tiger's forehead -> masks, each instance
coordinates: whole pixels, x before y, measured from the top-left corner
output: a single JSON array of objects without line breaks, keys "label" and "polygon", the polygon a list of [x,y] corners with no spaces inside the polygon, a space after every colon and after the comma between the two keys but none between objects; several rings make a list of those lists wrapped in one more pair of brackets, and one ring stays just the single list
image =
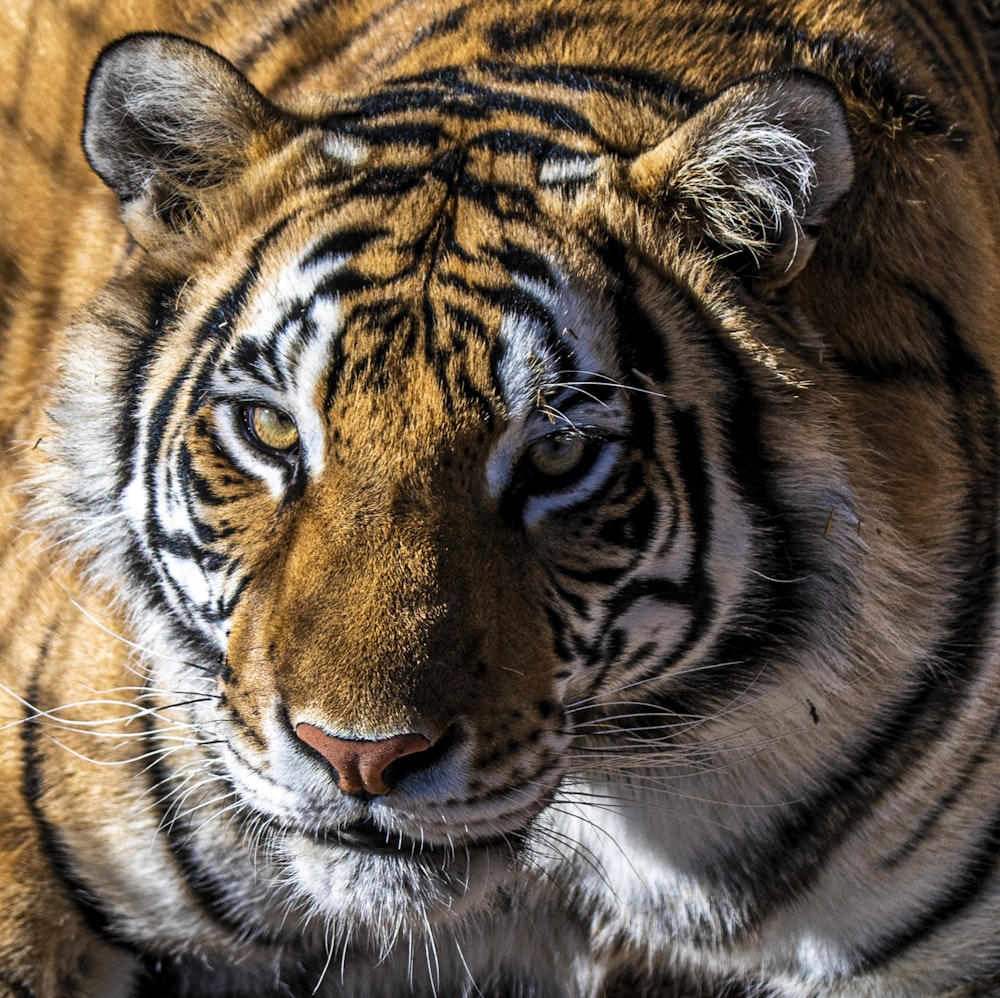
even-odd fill
[{"label": "tiger's forehead", "polygon": [[573,286],[559,238],[524,178],[537,174],[537,162],[492,148],[446,144],[400,175],[390,170],[391,155],[370,158],[325,204],[314,205],[279,230],[260,250],[247,276],[246,302],[233,323],[233,335],[218,367],[219,381],[231,395],[261,395],[263,400],[291,412],[315,454],[327,421],[414,434],[408,445],[418,452],[435,433],[494,436],[513,420],[525,420],[538,408],[546,383],[571,371],[615,375],[604,323],[595,323],[596,311]]},{"label": "tiger's forehead", "polygon": [[[325,123],[340,134],[349,134],[370,147],[386,148],[405,146],[410,156],[419,156],[419,149],[436,150],[451,142],[471,152],[477,149],[539,157],[577,152],[595,152],[605,147],[593,122],[605,115],[597,111],[611,96],[604,87],[575,87],[566,73],[491,64],[462,66],[446,66],[414,75],[382,81],[376,88],[361,95],[343,97]],[[594,90],[604,91],[595,104]]]}]

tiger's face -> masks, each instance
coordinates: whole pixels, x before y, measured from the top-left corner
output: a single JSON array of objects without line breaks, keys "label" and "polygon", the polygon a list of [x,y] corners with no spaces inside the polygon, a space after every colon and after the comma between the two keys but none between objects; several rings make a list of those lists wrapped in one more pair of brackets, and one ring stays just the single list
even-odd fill
[{"label": "tiger's face", "polygon": [[[211,606],[232,605],[232,612],[196,621],[224,653],[218,709],[233,737],[226,759],[234,778],[253,805],[293,827],[312,857],[318,835],[345,845],[354,862],[452,866],[463,879],[498,870],[558,783],[567,736],[561,707],[576,658],[556,642],[549,610],[558,596],[558,564],[573,564],[572,545],[592,543],[584,513],[588,498],[603,488],[629,506],[613,476],[625,446],[628,411],[616,388],[616,360],[600,329],[579,330],[594,347],[574,351],[567,330],[580,322],[556,273],[510,274],[510,232],[484,233],[478,208],[425,174],[386,218],[364,218],[368,241],[347,252],[338,247],[357,238],[358,217],[346,234],[336,211],[309,220],[310,243],[280,251],[281,271],[251,288],[211,375],[214,382],[182,436],[192,462],[176,496],[219,493],[200,518],[220,542],[178,567],[176,582],[185,607],[204,578]],[[573,372],[600,371],[595,390],[551,386],[596,379]],[[466,258],[479,256],[476,283],[464,278]],[[622,552],[607,550],[605,569],[622,570]],[[228,528],[236,522],[242,539],[237,562]],[[329,877],[326,846],[312,862]],[[397,743],[415,738],[413,750],[395,759]],[[540,265],[523,249],[523,266]]]},{"label": "tiger's face", "polygon": [[[769,258],[780,275],[806,250],[808,213],[823,213],[850,179],[842,117],[834,99],[815,81],[791,77],[748,84],[711,104],[700,127],[663,126],[671,138],[637,157],[614,156],[594,129],[569,120],[555,142],[547,116],[515,88],[473,98],[436,80],[390,88],[320,120],[292,121],[269,106],[219,57],[181,40],[149,36],[113,47],[96,70],[87,105],[90,161],[123,201],[125,221],[139,247],[94,307],[90,337],[115,336],[115,348],[96,379],[73,394],[81,419],[118,440],[114,472],[91,466],[85,446],[76,458],[92,506],[124,513],[129,531],[107,542],[106,573],[129,576],[139,627],[178,651],[153,666],[156,687],[202,691],[191,708],[197,730],[249,826],[266,828],[269,854],[312,911],[376,925],[449,917],[507,883],[540,815],[568,775],[594,715],[698,661],[751,591],[755,534],[738,487],[712,458],[724,435],[712,395],[728,391],[711,333],[750,314],[739,280],[720,267],[717,285],[703,279],[706,242],[731,245]],[[771,112],[769,143],[782,138],[812,172],[796,196],[786,160],[770,166],[787,200],[783,234],[778,203],[755,205],[739,180],[740,154],[759,180],[763,164],[736,134],[749,109]],[[706,220],[686,208],[682,171],[728,142],[723,194],[702,189],[697,204],[720,198],[708,241],[688,238]],[[87,393],[126,395],[119,411],[83,414]],[[831,159],[820,161],[816,136],[833,133]],[[760,390],[778,390],[778,376],[763,365]]]},{"label": "tiger's face", "polygon": [[[432,871],[450,884],[443,900],[449,907],[503,875],[529,826],[560,784],[570,727],[563,707],[600,687],[607,634],[590,575],[610,586],[636,566],[635,545],[678,528],[659,513],[663,498],[637,482],[650,434],[634,437],[635,411],[605,291],[584,285],[560,258],[568,255],[553,236],[490,215],[462,189],[493,182],[498,153],[487,150],[441,180],[437,149],[388,214],[377,204],[359,206],[355,189],[391,169],[382,160],[358,165],[345,180],[346,208],[330,190],[278,223],[260,265],[243,265],[238,302],[227,297],[233,261],[216,276],[209,265],[176,298],[164,332],[194,364],[178,386],[172,350],[151,361],[147,383],[182,392],[156,441],[152,427],[123,496],[138,535],[163,538],[148,547],[170,610],[219,669],[202,725],[225,736],[224,763],[243,800],[283,828],[290,860],[324,907],[343,897],[361,870]],[[511,178],[526,190],[535,168],[527,162]],[[417,737],[414,750],[393,758],[402,736]],[[202,281],[219,285],[206,308]],[[369,760],[370,746],[387,747]]]}]

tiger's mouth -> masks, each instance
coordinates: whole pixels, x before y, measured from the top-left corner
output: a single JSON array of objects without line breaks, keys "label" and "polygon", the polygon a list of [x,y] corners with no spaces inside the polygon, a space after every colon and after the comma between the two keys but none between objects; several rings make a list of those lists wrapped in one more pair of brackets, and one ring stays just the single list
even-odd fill
[{"label": "tiger's mouth", "polygon": [[457,855],[500,848],[511,854],[517,853],[526,835],[522,832],[471,839],[459,834],[447,844],[417,838],[402,832],[384,828],[371,819],[362,819],[342,828],[334,830],[317,837],[318,841],[347,848],[358,853],[380,856],[390,856],[411,859],[447,860]]},{"label": "tiger's mouth", "polygon": [[398,855],[412,857],[441,854],[446,851],[444,847],[415,839],[401,832],[396,832],[383,828],[370,819],[363,819],[327,835],[326,842],[332,840],[338,844],[360,852],[381,855]]},{"label": "tiger's mouth", "polygon": [[399,856],[416,859],[425,858],[431,859],[451,857],[459,853],[464,853],[499,847],[511,853],[517,852],[525,837],[525,832],[514,832],[481,838],[471,838],[456,834],[454,841],[445,844],[429,841],[385,828],[368,818],[323,835],[320,841],[331,842],[355,851],[380,856]]}]

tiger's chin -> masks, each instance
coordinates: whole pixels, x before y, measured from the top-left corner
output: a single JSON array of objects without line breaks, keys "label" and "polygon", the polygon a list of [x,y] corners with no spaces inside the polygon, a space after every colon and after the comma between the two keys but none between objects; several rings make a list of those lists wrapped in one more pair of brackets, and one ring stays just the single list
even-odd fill
[{"label": "tiger's chin", "polygon": [[438,923],[460,919],[489,905],[509,885],[518,853],[518,844],[511,838],[437,845],[423,844],[404,835],[384,832],[368,822],[318,837],[302,832],[288,832],[282,845],[283,859],[304,902],[320,917],[355,934],[359,929],[386,943],[402,933],[421,932]]}]

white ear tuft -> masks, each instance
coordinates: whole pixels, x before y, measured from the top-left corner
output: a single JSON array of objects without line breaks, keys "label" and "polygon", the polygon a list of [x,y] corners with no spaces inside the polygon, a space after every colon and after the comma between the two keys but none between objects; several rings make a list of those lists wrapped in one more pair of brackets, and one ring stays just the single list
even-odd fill
[{"label": "white ear tuft", "polygon": [[833,87],[815,76],[797,71],[753,77],[724,91],[657,146],[634,159],[628,176],[637,193],[697,223],[705,237],[752,277],[758,288],[771,288],[789,283],[808,261],[819,225],[853,181],[853,156],[843,107]]}]

